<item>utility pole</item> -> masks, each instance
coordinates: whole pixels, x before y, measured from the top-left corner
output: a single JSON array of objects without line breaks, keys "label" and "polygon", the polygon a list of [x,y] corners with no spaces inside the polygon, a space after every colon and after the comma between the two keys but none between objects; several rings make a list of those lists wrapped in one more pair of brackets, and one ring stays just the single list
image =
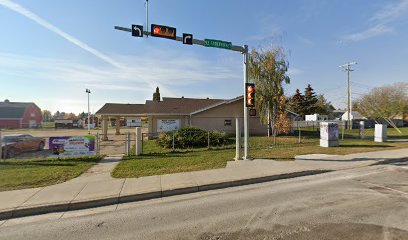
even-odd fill
[{"label": "utility pole", "polygon": [[352,65],[358,64],[355,62],[350,62],[340,66],[338,67],[345,69],[343,70],[347,72],[347,115],[348,125],[348,129],[352,129],[351,112],[351,101],[350,82],[350,72],[354,70],[349,67]]},{"label": "utility pole", "polygon": [[[146,0],[145,4],[146,10],[146,29],[147,31],[149,26],[148,23],[148,0]],[[145,36],[148,37],[148,35]]]}]

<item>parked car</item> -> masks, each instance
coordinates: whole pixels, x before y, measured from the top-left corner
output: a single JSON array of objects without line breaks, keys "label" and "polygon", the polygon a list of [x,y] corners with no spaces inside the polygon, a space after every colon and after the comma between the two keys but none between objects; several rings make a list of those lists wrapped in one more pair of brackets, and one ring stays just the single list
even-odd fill
[{"label": "parked car", "polygon": [[45,145],[45,140],[44,138],[34,137],[30,135],[26,134],[17,134],[15,135],[9,135],[3,136],[1,140],[2,144],[2,154],[3,158],[12,158],[16,156],[17,154],[25,152],[40,151],[44,149]]}]

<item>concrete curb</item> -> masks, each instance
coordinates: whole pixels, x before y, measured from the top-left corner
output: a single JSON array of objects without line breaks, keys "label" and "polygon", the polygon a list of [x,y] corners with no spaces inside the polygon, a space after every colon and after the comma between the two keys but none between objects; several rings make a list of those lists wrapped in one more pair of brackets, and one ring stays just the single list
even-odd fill
[{"label": "concrete curb", "polygon": [[313,175],[329,172],[332,170],[309,170],[305,171],[291,173],[244,179],[230,181],[198,186],[160,191],[150,192],[141,194],[117,196],[105,198],[87,200],[78,202],[62,203],[51,204],[49,205],[32,206],[24,208],[16,208],[0,212],[0,220],[5,220],[15,218],[49,213],[83,209],[99,207],[123,203],[140,201],[160,198],[170,196],[192,193],[196,192],[220,189],[253,184],[284,179]]}]

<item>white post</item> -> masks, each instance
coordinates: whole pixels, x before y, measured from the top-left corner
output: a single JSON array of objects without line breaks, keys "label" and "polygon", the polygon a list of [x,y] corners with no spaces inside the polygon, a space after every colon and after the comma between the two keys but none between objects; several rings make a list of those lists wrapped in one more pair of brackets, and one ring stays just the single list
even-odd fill
[{"label": "white post", "polygon": [[126,150],[127,156],[130,156],[131,154],[131,150],[130,152],[131,146],[131,137],[130,132],[127,133],[127,137]]},{"label": "white post", "polygon": [[250,159],[249,146],[249,118],[248,109],[246,106],[247,97],[245,93],[245,84],[248,83],[248,62],[249,58],[248,53],[248,46],[244,45],[245,50],[243,54],[244,66],[244,154],[243,159],[246,160]]},{"label": "white post", "polygon": [[240,160],[241,158],[240,154],[241,144],[241,130],[240,119],[238,118],[236,118],[236,124],[235,122],[236,126],[236,153],[235,160]]},{"label": "white post", "polygon": [[135,155],[138,156],[141,154],[141,150],[142,144],[141,146],[142,134],[142,130],[141,132],[142,128],[140,127],[136,127],[136,131],[135,146]]}]

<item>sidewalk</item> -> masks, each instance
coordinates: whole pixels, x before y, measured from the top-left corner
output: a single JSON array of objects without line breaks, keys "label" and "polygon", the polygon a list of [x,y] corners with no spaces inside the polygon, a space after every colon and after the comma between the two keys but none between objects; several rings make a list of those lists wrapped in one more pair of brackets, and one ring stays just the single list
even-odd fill
[{"label": "sidewalk", "polygon": [[39,188],[0,192],[0,220],[24,216],[102,206],[133,201],[137,201],[174,195],[229,187],[308,175],[331,171],[371,165],[382,161],[408,157],[408,148],[395,150],[344,155],[309,155],[297,156],[296,161],[277,161],[266,159],[258,159],[250,161],[229,161],[226,168],[146,177],[137,178],[115,179],[110,177],[110,172],[121,159],[121,156],[110,156],[106,158],[79,177],[60,184]]}]

